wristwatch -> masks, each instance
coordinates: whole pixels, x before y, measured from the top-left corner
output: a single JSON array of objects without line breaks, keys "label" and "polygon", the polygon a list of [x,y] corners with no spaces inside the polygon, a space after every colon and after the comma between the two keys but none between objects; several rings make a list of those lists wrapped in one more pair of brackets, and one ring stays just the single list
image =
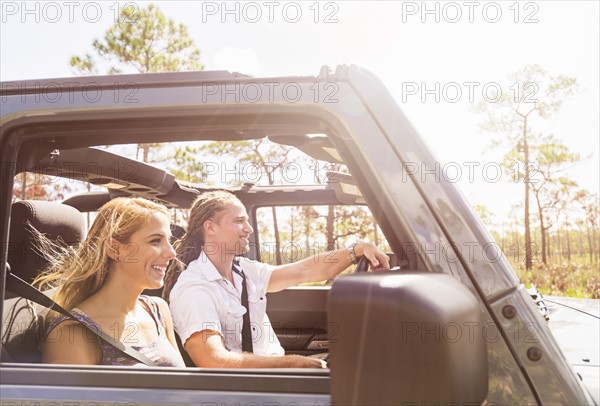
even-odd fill
[{"label": "wristwatch", "polygon": [[356,255],[355,248],[358,243],[353,243],[347,248],[350,258],[352,264],[356,265],[358,262],[357,256]]}]

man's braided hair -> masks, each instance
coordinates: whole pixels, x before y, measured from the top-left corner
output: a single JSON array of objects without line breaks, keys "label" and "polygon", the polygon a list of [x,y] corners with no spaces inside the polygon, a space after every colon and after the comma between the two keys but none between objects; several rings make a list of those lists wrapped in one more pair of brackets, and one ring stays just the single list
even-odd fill
[{"label": "man's braided hair", "polygon": [[229,192],[220,190],[201,193],[194,202],[191,209],[186,232],[182,238],[173,245],[177,253],[177,261],[173,261],[166,273],[165,284],[162,295],[164,300],[169,301],[170,292],[181,274],[189,264],[192,261],[198,258],[203,248],[204,242],[204,223],[209,220],[219,221],[218,214],[223,211],[231,204],[240,201],[237,197]]}]

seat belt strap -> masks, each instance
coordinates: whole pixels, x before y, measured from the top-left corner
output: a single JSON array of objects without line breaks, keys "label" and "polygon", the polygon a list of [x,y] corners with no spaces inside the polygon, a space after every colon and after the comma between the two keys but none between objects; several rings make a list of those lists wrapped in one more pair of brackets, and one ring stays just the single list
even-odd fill
[{"label": "seat belt strap", "polygon": [[246,310],[243,316],[242,335],[242,351],[253,353],[253,346],[251,328],[251,324],[249,312],[248,296],[246,280],[244,272],[239,268],[239,260],[235,259],[232,265],[232,270],[236,273],[242,277],[242,283],[241,304]]},{"label": "seat belt strap", "polygon": [[112,337],[101,330],[97,330],[92,328],[80,321],[71,313],[33,286],[10,272],[7,265],[6,284],[7,290],[24,298],[32,301],[47,308],[58,312],[69,318],[78,322],[84,327],[105,342],[116,348],[123,353],[148,366],[158,366],[156,363],[138,351],[116,340]]}]

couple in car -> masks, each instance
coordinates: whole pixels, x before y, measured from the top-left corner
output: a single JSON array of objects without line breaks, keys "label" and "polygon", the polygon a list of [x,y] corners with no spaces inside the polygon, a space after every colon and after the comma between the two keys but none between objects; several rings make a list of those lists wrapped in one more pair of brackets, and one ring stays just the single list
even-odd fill
[{"label": "couple in car", "polygon": [[[354,244],[350,248],[322,254],[285,265],[274,266],[249,260],[242,256],[249,250],[249,236],[253,232],[244,206],[233,194],[223,191],[209,191],[199,196],[191,208],[186,234],[172,247],[170,243],[170,214],[164,206],[142,198],[115,198],[101,208],[84,241],[73,249],[61,249],[42,238],[42,250],[53,253],[51,266],[36,282],[42,287],[56,287],[53,297],[58,304],[70,311],[73,317],[52,315],[42,348],[44,362],[69,364],[138,365],[143,362],[152,365],[181,367],[185,365],[177,345],[174,330],[178,333],[185,350],[195,365],[201,367],[273,368],[288,367],[322,368],[326,366],[321,359],[296,355],[285,355],[266,314],[266,293],[277,291],[302,283],[331,279],[364,255],[374,267],[389,267],[388,256],[369,242]],[[158,297],[141,295],[145,289],[160,289],[164,283],[163,296],[169,303]],[[115,339],[116,345],[89,334],[89,329],[106,333]],[[124,346],[134,349],[126,353],[116,348]]]}]

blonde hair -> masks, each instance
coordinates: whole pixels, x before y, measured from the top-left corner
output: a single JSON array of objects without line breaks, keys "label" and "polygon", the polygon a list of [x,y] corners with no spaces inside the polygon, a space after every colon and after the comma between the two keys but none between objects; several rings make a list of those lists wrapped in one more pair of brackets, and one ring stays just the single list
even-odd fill
[{"label": "blonde hair", "polygon": [[166,273],[165,279],[165,283],[162,295],[163,299],[169,302],[169,294],[181,274],[189,263],[199,257],[204,244],[204,223],[208,220],[214,220],[218,222],[217,215],[227,209],[229,205],[241,201],[233,194],[223,190],[210,191],[205,192],[198,196],[191,207],[188,222],[187,230],[184,236],[173,245],[177,253],[177,261],[173,261]]},{"label": "blonde hair", "polygon": [[48,260],[50,264],[44,273],[33,282],[41,288],[56,288],[53,298],[57,303],[68,310],[72,309],[99,290],[105,282],[112,259],[108,255],[111,238],[121,243],[126,243],[132,235],[149,221],[152,215],[158,212],[164,214],[170,219],[170,214],[167,208],[161,204],[142,198],[134,198],[120,197],[111,200],[101,207],[85,239],[74,247],[62,247],[50,241],[38,232],[39,242],[38,251]]}]

